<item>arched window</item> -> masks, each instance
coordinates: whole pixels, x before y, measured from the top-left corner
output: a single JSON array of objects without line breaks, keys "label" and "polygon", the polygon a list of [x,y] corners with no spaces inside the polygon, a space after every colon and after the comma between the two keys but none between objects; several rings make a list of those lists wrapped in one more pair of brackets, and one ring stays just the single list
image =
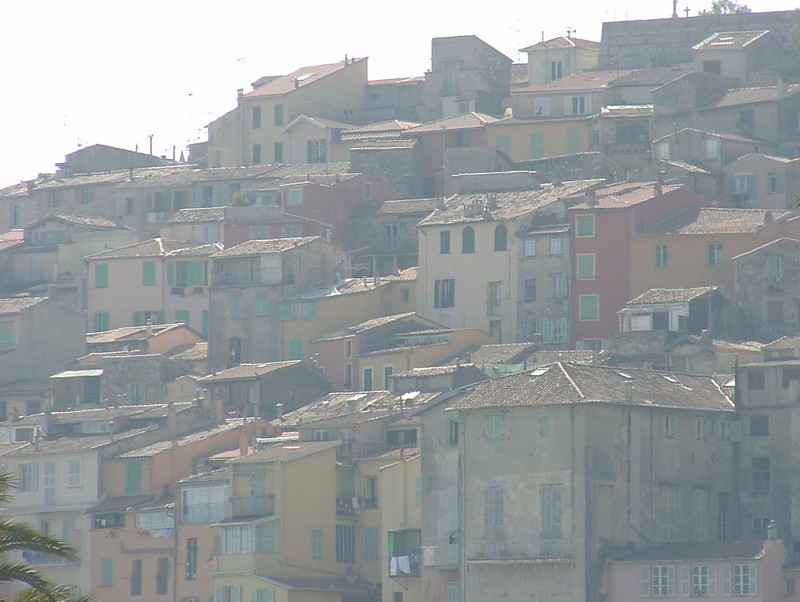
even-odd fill
[{"label": "arched window", "polygon": [[462,236],[462,253],[475,253],[475,236],[474,229],[470,226],[468,226],[463,229]]},{"label": "arched window", "polygon": [[507,251],[507,236],[508,232],[506,226],[502,225],[498,225],[495,229],[494,236],[494,251]]}]

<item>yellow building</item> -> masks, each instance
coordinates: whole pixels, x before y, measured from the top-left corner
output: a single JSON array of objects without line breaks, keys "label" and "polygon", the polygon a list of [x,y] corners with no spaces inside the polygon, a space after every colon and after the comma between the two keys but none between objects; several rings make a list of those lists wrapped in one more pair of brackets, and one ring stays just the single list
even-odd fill
[{"label": "yellow building", "polygon": [[533,119],[524,119],[509,117],[485,125],[488,146],[495,148],[503,152],[516,162],[590,151],[595,119],[586,115],[575,115]]}]

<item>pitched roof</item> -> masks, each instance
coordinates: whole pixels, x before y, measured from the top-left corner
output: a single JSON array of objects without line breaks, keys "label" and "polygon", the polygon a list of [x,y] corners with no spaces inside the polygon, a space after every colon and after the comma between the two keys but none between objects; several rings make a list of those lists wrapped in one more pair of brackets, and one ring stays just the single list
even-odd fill
[{"label": "pitched roof", "polygon": [[215,258],[236,257],[240,257],[267,254],[281,253],[311,242],[321,238],[317,236],[300,237],[271,239],[264,240],[260,239],[255,239],[244,242],[227,249],[214,253],[211,257]]},{"label": "pitched roof", "polygon": [[[639,182],[631,183],[626,182],[618,184],[613,184],[597,190],[594,200],[584,201],[570,207],[570,210],[596,211],[624,209],[653,199],[659,196],[656,182]],[[684,186],[677,184],[675,185],[661,185],[661,195],[670,193]]]},{"label": "pitched roof", "polygon": [[154,324],[147,326],[137,326],[121,327],[109,330],[92,333],[87,333],[87,344],[94,344],[110,342],[114,342],[122,340],[139,340],[148,338],[161,332],[177,328],[185,327],[184,323],[173,323],[171,324]]},{"label": "pitched roof", "polygon": [[559,362],[548,367],[490,380],[468,386],[448,407],[454,410],[487,409],[502,407],[567,405],[601,403],[648,407],[662,407],[699,410],[734,412],[733,402],[725,395],[711,378],[685,375],[676,376],[649,370],[621,369],[596,365]]},{"label": "pitched roof", "polygon": [[[278,96],[288,94],[294,90],[316,82],[332,74],[347,68],[352,63],[363,61],[367,58],[352,58],[346,63],[342,61],[334,63],[303,67],[286,75],[264,78],[253,84],[255,89],[244,95],[244,98],[259,98],[271,96]],[[267,81],[262,85],[257,85],[263,80]]]},{"label": "pitched roof", "polygon": [[210,243],[176,249],[167,253],[167,256],[171,258],[180,257],[208,257],[224,249],[224,246],[218,242]]},{"label": "pitched roof", "polygon": [[630,69],[612,70],[581,71],[564,78],[513,90],[511,94],[534,94],[601,91],[607,87],[615,80],[630,73]]},{"label": "pitched roof", "polygon": [[[439,225],[491,221],[510,221],[529,214],[537,210],[560,200],[577,198],[602,184],[603,179],[567,181],[558,186],[543,183],[538,189],[509,192],[456,194],[443,201],[444,209],[438,208],[419,222],[418,226]],[[464,210],[474,205],[478,206],[476,211]]]},{"label": "pitched roof", "polygon": [[[727,90],[725,94],[715,102],[700,108],[698,110],[714,109],[734,106],[767,102],[774,100],[781,95],[777,86],[771,87],[745,88]],[[792,84],[787,86],[787,93],[793,93],[800,91],[800,84]]]},{"label": "pitched roof", "polygon": [[629,306],[646,304],[685,303],[701,297],[717,290],[717,286],[704,286],[706,287],[686,288],[653,288],[627,302]]},{"label": "pitched roof", "polygon": [[366,206],[351,213],[350,216],[355,217],[381,215],[391,215],[428,214],[436,208],[437,198],[423,198],[421,199],[413,199],[391,200],[383,201]]},{"label": "pitched roof", "polygon": [[170,218],[167,223],[171,224],[176,223],[193,223],[216,222],[223,222],[225,215],[225,207],[211,207],[207,208],[187,208],[181,209]]},{"label": "pitched roof", "polygon": [[404,135],[409,136],[413,136],[424,133],[450,131],[474,129],[482,129],[486,124],[499,120],[491,115],[474,112],[469,112],[462,114],[445,118],[430,122],[411,128],[405,130]]},{"label": "pitched roof", "polygon": [[179,249],[192,246],[192,243],[185,241],[165,240],[159,237],[108,250],[99,252],[88,256],[87,259],[103,259],[122,258],[145,257],[157,257],[165,255],[170,252]]},{"label": "pitched roof", "polygon": [[234,380],[252,380],[269,373],[274,372],[292,366],[296,366],[302,364],[302,360],[288,360],[286,361],[280,361],[264,363],[244,363],[222,371],[202,377],[197,381],[204,384],[229,381]]},{"label": "pitched roof", "polygon": [[390,120],[379,122],[351,128],[346,130],[341,133],[341,141],[364,140],[373,140],[379,138],[399,138],[402,132],[408,129],[422,125],[416,122],[397,120]]},{"label": "pitched roof", "polygon": [[217,425],[188,434],[182,435],[174,441],[168,439],[156,442],[118,454],[113,458],[120,459],[146,458],[155,456],[174,447],[180,447],[193,444],[226,432],[242,428],[242,419],[231,419]]},{"label": "pitched roof", "polygon": [[415,318],[419,321],[429,324],[433,324],[433,322],[419,315],[415,312],[407,312],[403,313],[377,317],[366,320],[354,325],[330,332],[316,339],[312,342],[320,342],[358,334],[362,332],[406,319]]},{"label": "pitched roof", "polygon": [[33,306],[46,300],[48,297],[15,297],[11,298],[0,298],[0,314],[12,314],[19,313]]},{"label": "pitched roof", "polygon": [[281,441],[280,443],[268,444],[264,447],[246,455],[229,460],[230,464],[244,464],[261,462],[288,461],[320,451],[337,447],[339,443],[338,441],[314,441],[310,442],[292,441]]},{"label": "pitched roof", "polygon": [[287,132],[294,128],[294,126],[301,122],[305,122],[323,129],[346,130],[354,127],[354,124],[342,122],[331,119],[325,117],[308,115],[303,114],[294,119],[283,128],[282,132]]},{"label": "pitched roof", "polygon": [[52,220],[56,220],[72,224],[78,226],[89,227],[101,229],[130,229],[124,226],[121,226],[110,220],[98,217],[58,214],[48,214],[27,225],[26,229],[44,222]]},{"label": "pitched roof", "polygon": [[669,543],[645,548],[616,557],[614,561],[631,562],[669,560],[676,561],[740,559],[752,560],[761,558],[764,553],[764,541],[726,541],[724,542],[709,542]]},{"label": "pitched roof", "polygon": [[760,31],[745,31],[723,32],[715,32],[700,42],[692,46],[692,50],[723,50],[741,49],[746,47],[757,40],[768,34],[769,30],[762,30]]},{"label": "pitched roof", "polygon": [[785,211],[762,209],[742,209],[734,208],[702,207],[686,209],[677,213],[636,233],[643,235],[661,234],[684,235],[725,234],[752,233],[756,232],[772,221],[782,218],[791,212]]},{"label": "pitched roof", "polygon": [[585,48],[595,50],[599,50],[600,46],[599,42],[577,38],[562,36],[558,37],[536,43],[521,49],[520,52],[528,52],[534,50],[545,50],[575,48]]}]

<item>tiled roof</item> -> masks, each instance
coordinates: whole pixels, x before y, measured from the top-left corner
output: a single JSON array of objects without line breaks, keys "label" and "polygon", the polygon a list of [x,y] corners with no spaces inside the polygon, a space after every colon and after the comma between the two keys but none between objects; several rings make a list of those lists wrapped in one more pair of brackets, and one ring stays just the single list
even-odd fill
[{"label": "tiled roof", "polygon": [[109,229],[127,229],[125,226],[121,226],[110,220],[103,218],[97,217],[57,214],[59,215],[47,215],[34,223],[39,223],[52,218],[80,226],[85,226]]},{"label": "tiled roof", "polygon": [[208,343],[205,341],[201,341],[192,344],[179,346],[169,352],[169,357],[177,361],[197,361],[207,359],[208,355]]},{"label": "tiled roof", "polygon": [[675,561],[712,560],[752,560],[761,558],[764,553],[764,541],[726,541],[719,542],[668,543],[642,549],[619,556],[613,560],[633,562],[670,560]]},{"label": "tiled roof", "polygon": [[34,380],[19,379],[0,385],[0,394],[4,393],[21,392],[48,392],[52,391],[52,382],[45,380],[38,381]]},{"label": "tiled roof", "polygon": [[282,238],[265,240],[255,239],[241,243],[231,248],[220,251],[210,256],[214,258],[238,257],[268,254],[281,253],[311,242],[319,239],[319,236],[308,236],[306,237]]},{"label": "tiled roof", "polygon": [[186,177],[198,170],[193,165],[182,164],[178,165],[138,168],[132,169],[133,179],[131,179],[131,170],[127,169],[56,177],[38,185],[38,189],[57,189],[96,185],[119,185],[128,183],[132,186],[140,187],[151,180],[160,181],[165,178]]},{"label": "tiled roof", "polygon": [[407,312],[405,313],[376,317],[348,327],[327,334],[315,340],[314,342],[329,340],[357,334],[365,331],[408,318],[417,317],[416,312]]},{"label": "tiled roof", "polygon": [[363,392],[336,392],[330,393],[314,402],[285,414],[282,418],[274,419],[271,423],[282,430],[295,430],[299,427],[350,417],[355,415],[368,418],[375,415],[383,417],[392,412],[399,413],[404,408],[422,405],[441,394],[439,393],[420,393],[414,396],[407,395],[405,399],[388,391],[365,391]]},{"label": "tiled roof", "polygon": [[225,207],[211,207],[209,208],[189,208],[181,209],[168,220],[168,224],[181,223],[193,223],[216,222],[223,222],[225,215]]},{"label": "tiled roof", "polygon": [[413,199],[391,200],[375,203],[351,213],[351,217],[381,215],[428,214],[436,208],[437,198],[424,198],[422,199]]},{"label": "tiled roof", "polygon": [[717,286],[704,286],[706,287],[686,288],[653,288],[629,301],[628,305],[658,304],[671,303],[685,303],[703,296],[713,291],[717,290]]},{"label": "tiled roof", "polygon": [[646,228],[638,233],[647,235],[658,234],[689,235],[750,233],[756,232],[772,221],[786,216],[789,212],[776,210],[703,207],[686,209],[664,220]]},{"label": "tiled roof", "polygon": [[308,442],[292,441],[272,444],[248,454],[248,455],[229,460],[233,464],[241,464],[276,461],[286,461],[320,451],[338,446],[339,441],[330,441]]},{"label": "tiled roof", "polygon": [[175,323],[171,324],[153,324],[149,326],[140,326],[120,327],[115,329],[93,333],[87,333],[87,344],[113,342],[122,340],[139,339],[144,339],[164,331],[184,326],[183,323]]},{"label": "tiled roof", "polygon": [[542,50],[556,49],[579,48],[586,48],[595,50],[599,50],[600,46],[599,42],[577,38],[562,36],[539,42],[521,49],[521,52],[527,52],[533,50],[544,49]]},{"label": "tiled roof", "polygon": [[[303,67],[287,75],[266,78],[267,82],[257,87],[258,82],[254,83],[254,90],[244,95],[244,98],[256,98],[285,95],[297,89],[318,81],[329,75],[349,67],[342,61],[337,63]],[[367,59],[363,58],[352,58],[352,62],[359,62]]]},{"label": "tiled roof", "polygon": [[138,257],[157,257],[165,255],[170,252],[179,249],[191,246],[193,244],[187,241],[164,240],[160,238],[151,239],[89,255],[88,258],[95,259],[129,258]]},{"label": "tiled roof", "polygon": [[107,497],[85,511],[90,514],[94,514],[106,512],[125,512],[130,509],[152,501],[152,496],[142,495],[134,495],[130,496],[115,496]]},{"label": "tiled roof", "polygon": [[[510,192],[461,194],[454,195],[444,200],[444,210],[438,208],[425,218],[419,222],[418,226],[437,225],[490,221],[501,221],[512,220],[531,213],[559,200],[579,197],[602,184],[604,180],[581,180],[566,182],[558,186],[543,183],[539,189]],[[478,210],[471,214],[465,211],[465,206],[470,206],[474,203],[478,205]],[[496,208],[486,202],[491,199],[496,200]]]},{"label": "tiled roof", "polygon": [[715,32],[705,39],[692,47],[692,50],[720,50],[741,49],[745,47],[769,33],[768,29],[760,31]]},{"label": "tiled roof", "polygon": [[564,78],[530,86],[512,91],[512,94],[535,94],[602,91],[613,81],[629,74],[631,70],[626,69],[622,70],[594,71],[582,71]]},{"label": "tiled roof", "polygon": [[284,177],[278,182],[279,186],[290,185],[301,183],[309,183],[321,186],[332,186],[351,179],[359,178],[362,174],[349,172],[347,173],[311,174],[305,174],[301,173],[288,175]]},{"label": "tiled roof", "polygon": [[430,122],[405,130],[405,134],[411,136],[424,133],[450,131],[474,129],[481,129],[487,124],[498,120],[498,118],[485,114],[474,112],[470,112],[451,117],[445,118]]},{"label": "tiled roof", "polygon": [[527,342],[525,343],[488,344],[479,346],[477,349],[469,351],[469,360],[476,365],[490,365],[508,363],[518,363],[525,357],[535,351],[536,343]]},{"label": "tiled roof", "polygon": [[263,375],[280,370],[284,368],[297,365],[302,364],[302,360],[288,360],[286,361],[280,361],[264,363],[244,363],[222,371],[200,378],[199,382],[204,384],[222,382],[234,380],[255,379]]},{"label": "tiled roof", "polygon": [[42,455],[95,450],[133,436],[143,433],[146,429],[136,429],[122,432],[114,435],[108,434],[73,436],[67,436],[51,440],[43,439],[38,444],[30,443],[9,453],[8,455],[24,457],[38,454]]},{"label": "tiled roof", "polygon": [[0,298],[0,314],[12,314],[21,312],[39,303],[44,301],[47,297],[15,297],[11,298]]},{"label": "tiled roof", "polygon": [[734,142],[741,142],[747,144],[760,145],[764,146],[764,142],[736,134],[732,133],[706,131],[693,128],[682,128],[676,132],[670,133],[653,140],[653,142],[657,142],[676,137],[684,133],[692,133],[701,135],[705,137],[717,138]]},{"label": "tiled roof", "polygon": [[389,120],[356,127],[346,130],[341,133],[341,140],[343,141],[372,139],[385,137],[396,138],[405,130],[419,126],[420,124],[415,122],[396,120]]},{"label": "tiled roof", "polygon": [[192,246],[178,249],[168,252],[167,256],[172,258],[177,257],[208,257],[225,249],[221,243],[209,243],[196,246]]},{"label": "tiled roof", "polygon": [[585,364],[564,363],[560,362],[545,368],[481,382],[465,388],[463,393],[448,408],[457,410],[523,406],[605,403],[649,407],[655,406],[685,409],[734,412],[734,407],[732,402],[709,377],[681,375],[676,377],[667,373],[643,370],[621,369]]},{"label": "tiled roof", "polygon": [[417,144],[417,139],[400,139],[396,140],[378,139],[371,139],[358,142],[350,146],[351,151],[354,150],[409,150],[414,148]]},{"label": "tiled roof", "polygon": [[420,83],[424,82],[424,76],[409,76],[405,77],[386,78],[368,81],[368,86],[400,85]]},{"label": "tiled roof", "polygon": [[292,129],[294,125],[302,121],[315,125],[323,129],[331,128],[332,129],[345,130],[353,128],[355,124],[342,122],[320,116],[300,115],[287,125],[283,130],[283,132],[287,132]]},{"label": "tiled roof", "polygon": [[[540,350],[533,353],[527,357],[525,361],[529,365],[543,366],[553,364],[559,362],[584,363],[592,363],[597,359],[593,350]],[[599,357],[599,361],[603,360],[605,352],[600,350]]]},{"label": "tiled roof", "polygon": [[[752,88],[730,89],[717,101],[707,106],[703,107],[699,110],[711,109],[773,101],[780,95],[777,87],[760,87],[758,88]],[[796,92],[800,89],[800,85],[796,84],[787,86],[787,92]]]},{"label": "tiled roof", "polygon": [[[641,182],[639,183],[626,183],[610,186],[597,190],[595,199],[592,203],[582,202],[572,206],[570,210],[590,210],[594,211],[624,209],[654,199],[657,195],[655,182]],[[681,185],[665,185],[661,189],[663,195],[683,187]]]},{"label": "tiled roof", "polygon": [[474,367],[475,363],[467,363],[463,364],[453,364],[441,366],[423,367],[416,367],[406,371],[393,374],[395,378],[406,377],[416,377],[439,376],[453,374],[459,371],[459,369],[469,367]]},{"label": "tiled roof", "polygon": [[609,83],[609,87],[618,86],[651,86],[655,87],[664,85],[695,70],[691,64],[683,65],[679,64],[667,67],[657,67],[634,69],[615,78]]},{"label": "tiled roof", "polygon": [[[193,444],[204,440],[219,434],[242,428],[242,422],[240,418],[235,420],[229,420],[219,425],[189,434],[183,435],[175,440],[175,446],[180,447]],[[146,458],[155,456],[173,447],[173,441],[168,439],[125,452],[114,457],[118,459]]]},{"label": "tiled roof", "polygon": [[230,478],[231,471],[230,467],[227,466],[217,469],[192,475],[178,480],[177,484],[196,485],[200,485],[204,483],[217,482],[227,483]]},{"label": "tiled roof", "polygon": [[685,161],[677,160],[662,160],[662,163],[683,171],[694,174],[700,174],[711,175],[710,171],[698,166],[692,164]]}]

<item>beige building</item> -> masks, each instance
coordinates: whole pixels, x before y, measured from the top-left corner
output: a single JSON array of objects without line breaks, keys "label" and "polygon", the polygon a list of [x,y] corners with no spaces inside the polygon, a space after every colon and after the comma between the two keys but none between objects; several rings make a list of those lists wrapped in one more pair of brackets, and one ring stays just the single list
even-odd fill
[{"label": "beige building", "polygon": [[528,54],[527,71],[528,85],[544,83],[561,79],[572,75],[580,71],[596,69],[597,65],[600,43],[573,37],[569,35],[561,36],[525,47],[520,51]]}]

